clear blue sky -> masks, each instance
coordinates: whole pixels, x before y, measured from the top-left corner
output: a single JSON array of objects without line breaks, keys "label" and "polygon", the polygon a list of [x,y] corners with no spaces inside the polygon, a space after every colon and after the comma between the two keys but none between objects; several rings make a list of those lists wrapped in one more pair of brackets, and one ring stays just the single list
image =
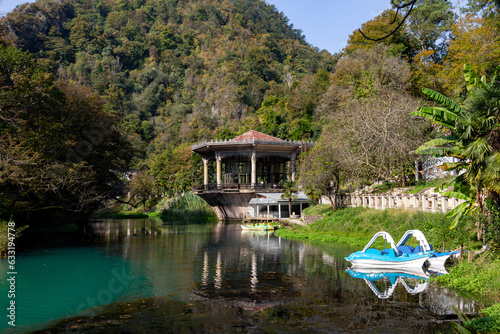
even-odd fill
[{"label": "clear blue sky", "polygon": [[345,47],[350,34],[364,23],[374,18],[385,10],[391,8],[390,0],[265,0],[269,4],[273,4],[279,11],[283,12],[296,29],[302,30],[308,43],[320,49],[325,49],[332,53],[338,52]]},{"label": "clear blue sky", "polygon": [[[390,8],[390,0],[265,0],[269,4],[273,4],[277,9],[285,14],[296,29],[302,30],[308,43],[320,49],[325,49],[332,53],[339,52],[346,44],[349,36],[352,32],[360,27],[362,23],[372,19],[386,9]],[[0,13],[6,13],[11,11],[18,5],[27,2],[34,2],[23,0],[0,0]]]}]

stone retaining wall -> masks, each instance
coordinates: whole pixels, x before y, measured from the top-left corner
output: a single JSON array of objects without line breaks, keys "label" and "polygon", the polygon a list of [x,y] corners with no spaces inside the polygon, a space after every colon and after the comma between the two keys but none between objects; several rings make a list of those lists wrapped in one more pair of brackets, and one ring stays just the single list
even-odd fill
[{"label": "stone retaining wall", "polygon": [[325,216],[321,215],[304,215],[303,218],[304,223],[307,225],[315,222],[323,218]]}]

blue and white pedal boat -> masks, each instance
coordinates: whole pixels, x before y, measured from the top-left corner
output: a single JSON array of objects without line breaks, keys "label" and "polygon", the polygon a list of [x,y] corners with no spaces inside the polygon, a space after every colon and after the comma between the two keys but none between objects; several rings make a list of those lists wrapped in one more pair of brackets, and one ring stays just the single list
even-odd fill
[{"label": "blue and white pedal boat", "polygon": [[[398,269],[405,270],[417,269],[422,268],[432,254],[426,253],[404,253],[398,249],[391,235],[384,231],[382,231],[375,234],[368,244],[365,246],[363,250],[355,252],[344,258],[351,263],[353,268],[390,268],[394,270]],[[390,248],[385,248],[382,250],[371,248],[372,244],[381,236],[390,246]]]},{"label": "blue and white pedal boat", "polygon": [[[408,230],[398,242],[396,246],[397,246],[398,250],[405,254],[429,254],[429,259],[428,259],[431,271],[432,270],[438,271],[443,269],[447,259],[452,256],[458,255],[458,251],[447,252],[443,252],[435,251],[432,246],[428,242],[424,234],[419,230]],[[417,240],[419,244],[416,248],[406,244],[411,237],[413,237]]]}]

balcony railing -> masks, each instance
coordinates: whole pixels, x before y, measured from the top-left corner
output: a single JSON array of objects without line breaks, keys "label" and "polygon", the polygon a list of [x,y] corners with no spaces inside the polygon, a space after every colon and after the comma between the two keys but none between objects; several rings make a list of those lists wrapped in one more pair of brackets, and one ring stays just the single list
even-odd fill
[{"label": "balcony railing", "polygon": [[257,183],[253,184],[249,183],[231,183],[219,185],[215,184],[203,185],[199,185],[193,186],[193,191],[196,192],[219,191],[228,191],[226,192],[234,191],[247,190],[252,191],[250,190],[259,191],[278,191],[283,190],[283,184],[277,183]]}]

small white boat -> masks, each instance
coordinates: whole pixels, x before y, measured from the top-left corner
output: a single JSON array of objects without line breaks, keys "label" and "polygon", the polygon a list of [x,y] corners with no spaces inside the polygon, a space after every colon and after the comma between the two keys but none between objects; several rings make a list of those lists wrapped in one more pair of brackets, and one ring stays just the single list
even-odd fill
[{"label": "small white boat", "polygon": [[[382,231],[375,234],[368,244],[365,246],[363,250],[355,252],[344,259],[352,263],[352,268],[377,268],[381,269],[385,268],[405,270],[422,268],[432,254],[426,253],[404,253],[398,249],[393,239],[390,234],[384,231]],[[381,250],[373,248],[370,248],[379,236],[383,238],[385,242],[389,244],[390,248],[385,248]]]}]

